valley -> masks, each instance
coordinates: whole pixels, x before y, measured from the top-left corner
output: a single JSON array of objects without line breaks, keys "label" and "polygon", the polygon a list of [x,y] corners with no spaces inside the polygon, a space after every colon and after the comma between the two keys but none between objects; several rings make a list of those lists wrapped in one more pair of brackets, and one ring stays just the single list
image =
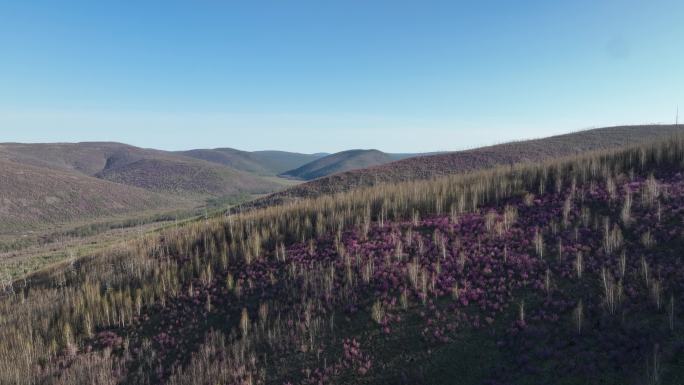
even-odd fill
[{"label": "valley", "polygon": [[66,1],[0,0],[0,385],[684,385],[684,54],[678,48],[684,32],[683,1],[336,1]]},{"label": "valley", "polygon": [[[684,193],[684,143],[674,127],[650,127],[648,139],[638,127],[627,143],[606,141],[580,149],[560,143],[556,155],[537,154],[540,160],[508,163],[495,157],[483,163],[491,166],[432,169],[444,176],[426,178],[407,169],[402,181],[352,187],[277,204],[268,195],[249,203],[250,195],[199,206],[176,212],[90,222],[52,233],[53,242],[37,241],[5,251],[2,255],[5,277],[0,305],[3,326],[0,330],[0,383],[125,383],[208,384],[429,383],[450,381],[456,376],[465,384],[624,383],[636,378],[647,383],[676,384],[684,380],[681,319],[684,288],[682,249]],[[403,160],[388,165],[395,170],[408,162],[431,162],[452,154]],[[511,143],[524,157],[527,142]],[[467,151],[484,157],[490,149]],[[158,191],[166,197],[189,195]]]}]

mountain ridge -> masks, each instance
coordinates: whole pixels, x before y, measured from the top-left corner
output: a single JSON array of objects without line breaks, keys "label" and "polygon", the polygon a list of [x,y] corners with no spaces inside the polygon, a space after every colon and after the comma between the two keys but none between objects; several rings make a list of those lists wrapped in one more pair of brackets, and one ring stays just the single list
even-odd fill
[{"label": "mountain ridge", "polygon": [[376,149],[352,149],[331,154],[321,158],[317,159],[298,168],[284,172],[281,176],[291,178],[302,180],[310,180],[350,170],[361,169],[384,164],[403,159],[423,155],[406,153],[398,154],[386,153]]},{"label": "mountain ridge", "polygon": [[251,152],[239,150],[231,148],[217,148],[213,149],[196,149],[178,152],[186,156],[211,162],[231,167],[237,170],[253,173],[265,176],[275,176],[288,170],[318,159],[321,156],[317,154],[307,154],[273,150],[255,151]]},{"label": "mountain ridge", "polygon": [[6,143],[0,144],[0,222],[0,233],[25,228],[31,228],[38,224],[48,225],[136,212],[152,209],[156,210],[184,208],[204,205],[207,199],[268,193],[283,188],[287,181],[251,174],[225,166],[161,150],[146,149],[116,142],[80,142],[76,143]]},{"label": "mountain ridge", "polygon": [[180,198],[163,195],[135,187],[121,184],[73,172],[43,168],[0,159],[0,188],[2,192],[0,202],[0,233],[11,232],[19,229],[36,228],[47,225],[54,225],[72,221],[88,219],[173,206],[187,207],[188,203]]},{"label": "mountain ridge", "polygon": [[272,194],[248,203],[237,210],[283,203],[292,200],[346,191],[359,187],[370,186],[381,183],[394,183],[411,180],[421,180],[493,167],[518,163],[542,161],[550,158],[574,155],[589,151],[614,148],[626,145],[640,143],[651,139],[664,138],[684,133],[684,125],[633,125],[631,126],[614,126],[585,130],[542,138],[509,142],[466,150],[432,155],[417,156],[367,168],[342,172],[313,180]]}]

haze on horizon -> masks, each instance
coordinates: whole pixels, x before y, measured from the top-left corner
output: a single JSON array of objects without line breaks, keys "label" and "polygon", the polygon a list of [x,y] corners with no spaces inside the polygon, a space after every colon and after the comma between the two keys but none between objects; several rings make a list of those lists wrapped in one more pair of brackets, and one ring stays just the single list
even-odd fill
[{"label": "haze on horizon", "polygon": [[127,1],[112,3],[76,1],[66,6],[53,3],[3,2],[0,6],[0,142],[117,141],[144,147],[172,150],[196,148],[231,147],[246,150],[272,149],[303,152],[333,152],[353,148],[375,148],[389,152],[417,152],[461,149],[519,139],[540,137],[593,127],[624,124],[673,123],[678,103],[684,110],[684,53],[678,47],[684,36],[684,4],[676,0],[640,1],[507,2],[499,0],[473,3],[440,1],[424,2],[395,1],[322,3],[313,1],[249,3],[172,1],[156,4]]}]

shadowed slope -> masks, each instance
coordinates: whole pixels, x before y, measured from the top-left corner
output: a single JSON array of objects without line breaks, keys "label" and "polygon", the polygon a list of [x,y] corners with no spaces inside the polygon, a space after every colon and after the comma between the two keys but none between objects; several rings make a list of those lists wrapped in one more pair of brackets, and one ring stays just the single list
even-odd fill
[{"label": "shadowed slope", "polygon": [[249,193],[262,194],[278,189],[281,185],[277,183],[234,170],[230,168],[196,160],[191,161],[163,159],[142,159],[117,167],[109,168],[96,175],[100,178],[153,191],[177,194],[194,194],[220,196],[244,192]]},{"label": "shadowed slope", "polygon": [[346,151],[336,153],[322,158],[306,164],[296,169],[285,172],[282,176],[306,180],[310,180],[341,172],[369,167],[384,164],[397,160],[392,155],[376,150],[366,150],[359,149]]},{"label": "shadowed slope", "polygon": [[219,148],[215,149],[201,149],[185,151],[178,153],[186,156],[211,162],[231,167],[238,170],[261,175],[275,176],[288,170],[299,167],[307,163],[315,160],[323,156],[319,154],[304,154],[281,151],[262,151],[250,152],[238,150],[230,148]]}]

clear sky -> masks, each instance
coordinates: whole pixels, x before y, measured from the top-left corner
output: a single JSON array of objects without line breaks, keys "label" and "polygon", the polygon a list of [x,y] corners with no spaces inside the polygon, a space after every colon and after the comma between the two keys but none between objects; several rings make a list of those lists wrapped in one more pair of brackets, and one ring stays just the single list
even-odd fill
[{"label": "clear sky", "polygon": [[521,138],[530,138],[603,125],[674,122],[676,105],[684,106],[684,2],[680,0],[543,0],[403,1],[399,0],[225,1],[214,0],[162,1],[64,1],[0,0],[0,141],[35,142],[109,140],[162,149],[180,149],[227,146],[250,150],[279,149],[305,152],[334,151],[352,148],[374,148],[395,152],[451,150]]}]

